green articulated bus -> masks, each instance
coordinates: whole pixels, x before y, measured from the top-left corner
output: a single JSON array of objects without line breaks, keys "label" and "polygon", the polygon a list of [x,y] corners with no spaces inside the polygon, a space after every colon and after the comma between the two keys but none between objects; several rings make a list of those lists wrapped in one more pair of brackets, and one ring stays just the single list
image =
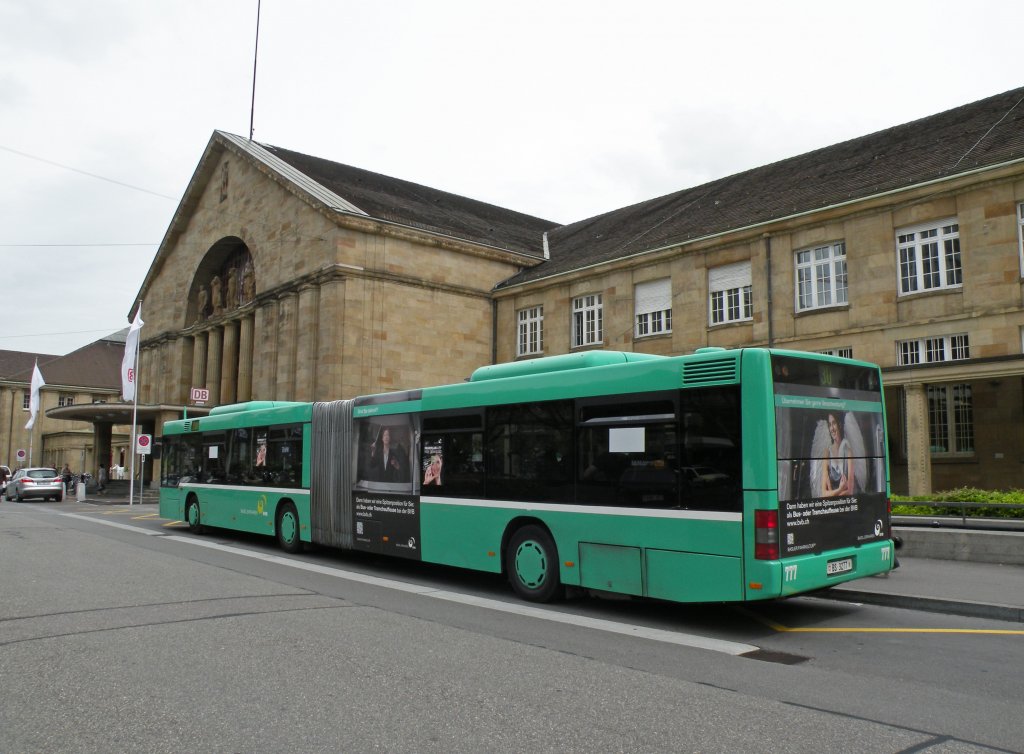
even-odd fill
[{"label": "green articulated bus", "polygon": [[464,383],[327,402],[255,402],[214,408],[207,417],[167,422],[162,439],[161,517],[182,520],[197,531],[205,526],[274,535],[286,551],[296,552],[304,543],[371,552],[506,575],[516,593],[530,601],[549,601],[571,587],[684,602],[761,600],[795,595],[892,569],[895,555],[890,526],[885,418],[879,368],[873,364],[815,354],[747,347],[739,350],[707,349],[679,357],[596,351],[481,367]]}]

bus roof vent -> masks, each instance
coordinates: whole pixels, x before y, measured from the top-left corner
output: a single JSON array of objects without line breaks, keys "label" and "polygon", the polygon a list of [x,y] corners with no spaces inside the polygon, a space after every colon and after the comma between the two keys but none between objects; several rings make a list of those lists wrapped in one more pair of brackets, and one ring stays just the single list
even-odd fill
[{"label": "bus roof vent", "polygon": [[683,366],[683,386],[689,386],[700,385],[709,383],[734,382],[737,378],[737,359],[735,355],[724,358],[710,358],[686,362]]},{"label": "bus roof vent", "polygon": [[211,416],[232,413],[261,409],[276,408],[292,406],[305,405],[301,402],[287,401],[252,401],[248,402],[222,405],[212,408],[209,412]]},{"label": "bus roof vent", "polygon": [[641,361],[658,360],[666,357],[660,355],[641,353],[596,350],[592,351],[560,355],[485,366],[476,369],[470,377],[470,382],[478,382],[493,379],[534,375],[603,366],[608,366]]},{"label": "bus roof vent", "polygon": [[182,426],[184,431],[188,432],[192,431],[192,420],[185,420]]}]

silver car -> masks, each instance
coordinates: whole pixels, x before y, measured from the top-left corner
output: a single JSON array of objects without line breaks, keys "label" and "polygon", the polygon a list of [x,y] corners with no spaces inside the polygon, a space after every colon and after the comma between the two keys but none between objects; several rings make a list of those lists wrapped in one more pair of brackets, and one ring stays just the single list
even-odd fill
[{"label": "silver car", "polygon": [[14,475],[9,481],[4,495],[8,501],[15,500],[19,502],[28,498],[41,498],[45,500],[62,501],[64,493],[64,485],[56,469],[50,468],[24,468],[16,471]]}]

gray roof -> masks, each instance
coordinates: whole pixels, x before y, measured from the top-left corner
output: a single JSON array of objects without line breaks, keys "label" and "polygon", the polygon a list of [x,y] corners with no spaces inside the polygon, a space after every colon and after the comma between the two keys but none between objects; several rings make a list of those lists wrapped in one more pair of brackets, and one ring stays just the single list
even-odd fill
[{"label": "gray roof", "polygon": [[[32,370],[37,359],[39,363],[44,364],[61,357],[56,355],[39,353],[4,350],[0,350],[0,379],[30,382]],[[23,375],[29,375],[23,380]]]},{"label": "gray roof", "polygon": [[1024,87],[925,118],[590,218],[555,229],[549,235],[551,260],[525,270],[497,287],[513,285],[608,261],[839,204],[1024,158]]},{"label": "gray roof", "polygon": [[29,384],[31,380],[32,371],[37,358],[41,374],[47,385],[73,388],[120,389],[121,383],[120,369],[125,347],[125,340],[128,327],[63,356],[10,351],[0,351],[0,379]]},{"label": "gray roof", "polygon": [[351,207],[339,209],[379,219],[538,257],[543,255],[543,233],[557,227],[556,223],[414,183],[323,159],[264,144],[266,150],[301,173],[345,200]]}]

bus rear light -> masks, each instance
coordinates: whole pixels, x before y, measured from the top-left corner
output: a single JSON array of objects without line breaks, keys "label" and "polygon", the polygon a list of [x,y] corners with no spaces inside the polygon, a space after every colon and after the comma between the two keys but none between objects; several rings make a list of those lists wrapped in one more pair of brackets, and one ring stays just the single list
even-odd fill
[{"label": "bus rear light", "polygon": [[754,514],[755,532],[755,559],[764,560],[774,560],[779,559],[778,510],[755,510]]}]

